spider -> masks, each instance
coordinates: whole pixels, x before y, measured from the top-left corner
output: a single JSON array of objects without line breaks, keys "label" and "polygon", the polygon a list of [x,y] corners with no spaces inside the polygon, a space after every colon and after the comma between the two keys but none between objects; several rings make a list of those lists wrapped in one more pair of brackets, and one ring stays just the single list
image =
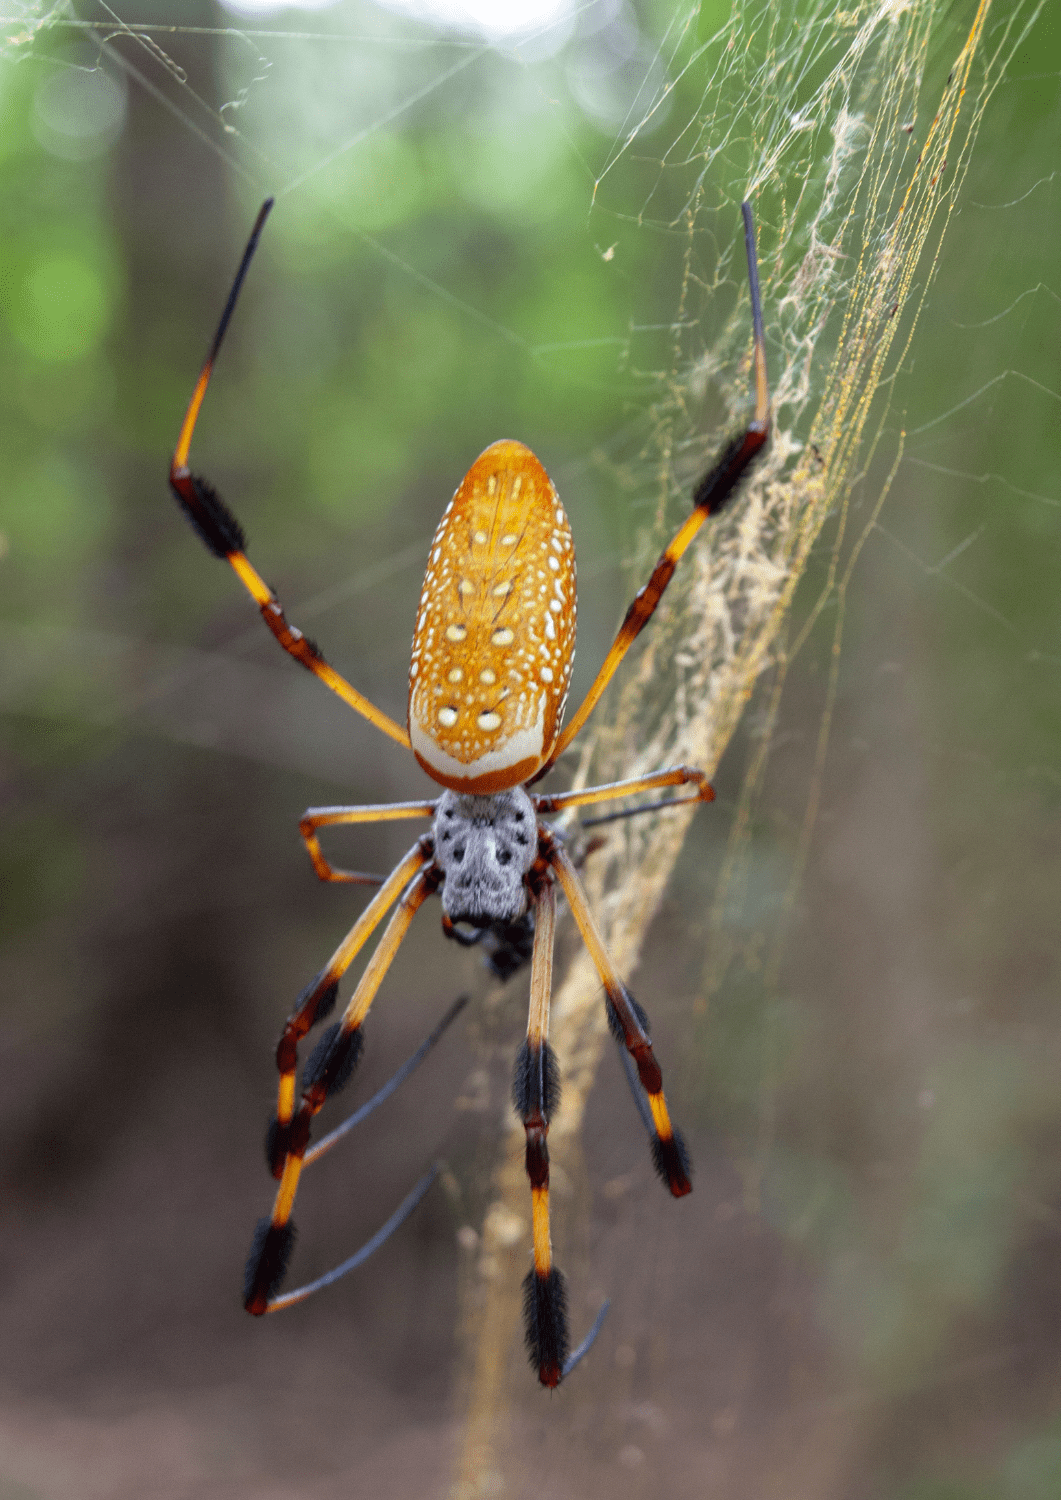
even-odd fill
[{"label": "spider", "polygon": [[[221,344],[270,208],[271,198],[260,209],[179,434],[168,477],[177,501],[208,550],[231,565],[282,647],[380,731],[407,749],[442,791],[435,798],[386,805],[310,808],[300,822],[301,835],[320,879],[380,886],[331,958],[301,993],[277,1043],[278,1100],[266,1147],[278,1185],[271,1213],[257,1225],[245,1275],[245,1308],[255,1316],[290,1305],[352,1268],[396,1227],[430,1184],[430,1172],[367,1247],[316,1283],[279,1296],[294,1238],[292,1211],[302,1169],[353,1122],[310,1148],[311,1123],[326,1100],[347,1084],[360,1057],[364,1019],[416,912],[432,894],[441,895],[443,933],[466,944],[490,937],[495,970],[504,977],[531,956],[528,1032],[516,1058],[512,1098],[526,1130],[526,1168],[532,1195],[533,1264],[524,1284],[526,1344],[541,1384],[555,1388],[593,1338],[569,1354],[564,1278],[552,1261],[547,1130],[559,1096],[559,1070],[548,1039],[557,884],[565,897],[605,989],[608,1024],[644,1094],[639,1096],[656,1169],[675,1198],[691,1192],[689,1154],[670,1118],[645,1014],[614,967],[563,839],[542,815],[663,788],[692,787],[678,802],[708,802],[715,795],[703,772],[685,765],[602,786],[553,795],[530,792],[578,735],[632,643],[652,616],[680,559],[705,521],[728,503],[768,438],[771,421],[752,209],[742,204],[753,322],[754,414],[745,430],[730,440],[693,490],[693,507],[632,603],[581,707],[563,728],[575,642],[575,559],[570,523],[545,469],[529,448],[516,441],[496,441],[475,460],[446,508],[432,542],[413,634],[406,727],[377,708],[328,663],[317,646],[287,621],[280,602],[247,558],[242,528],[211,486],[187,467],[192,437]],[[325,857],[317,835],[327,826],[421,817],[433,820],[385,880],[335,867]],[[324,1031],[296,1086],[298,1042],[334,1007],[340,979],[392,907],[393,912],[341,1018]],[[411,1071],[441,1029],[441,1025],[403,1072]]]}]

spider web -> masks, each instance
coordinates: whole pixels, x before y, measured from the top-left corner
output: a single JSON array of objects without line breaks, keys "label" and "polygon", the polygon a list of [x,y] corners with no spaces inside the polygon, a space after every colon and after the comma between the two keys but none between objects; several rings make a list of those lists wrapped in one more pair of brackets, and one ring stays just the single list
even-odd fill
[{"label": "spider web", "polygon": [[[934,8],[870,4],[843,12],[749,8],[732,17],[697,59],[718,57],[720,72],[706,72],[700,108],[690,118],[669,121],[658,177],[682,211],[664,222],[654,221],[655,193],[642,204],[638,221],[674,236],[684,250],[671,352],[629,486],[657,496],[657,520],[644,542],[638,575],[643,577],[693,479],[710,458],[699,424],[704,387],[718,382],[730,428],[748,411],[748,308],[744,295],[708,351],[697,342],[706,307],[740,271],[737,246],[704,267],[700,251],[721,210],[750,195],[759,217],[775,426],[770,453],[746,488],[742,505],[722,520],[672,586],[667,608],[620,692],[609,722],[597,726],[584,748],[578,782],[608,781],[666,764],[696,764],[713,773],[756,684],[766,676],[758,748],[750,758],[705,933],[709,961],[695,1009],[704,1014],[748,934],[735,940],[727,916],[742,905],[750,869],[749,823],[757,814],[787,673],[825,608],[833,616],[833,648],[813,781],[784,890],[765,942],[762,990],[776,994],[791,913],[812,839],[835,696],[849,582],[902,458],[906,435],[890,426],[890,382],[909,351],[985,107],[1032,12],[1013,12],[985,36],[989,8],[981,5],[941,93],[927,102],[921,94]],[[591,867],[587,882],[621,972],[633,972],[677,859],[690,815],[673,813],[664,820],[628,820]],[[550,1131],[555,1151],[577,1130],[607,1036],[591,961],[579,954],[555,995],[553,1032],[565,1080],[565,1107]],[[476,1413],[462,1471],[468,1495],[483,1467],[497,1401],[497,1341],[515,1317],[517,1277],[494,1279],[482,1326]],[[496,1256],[512,1241],[522,1185],[521,1132],[514,1127],[486,1242]],[[793,597],[829,517],[825,578],[799,615],[792,615]],[[637,129],[617,147],[597,182],[597,203],[607,203],[612,178],[641,140]],[[762,1130],[747,1178],[754,1186],[770,1147],[769,1075],[763,1077]],[[884,471],[855,513],[850,498],[884,444]],[[906,122],[933,113],[914,150],[900,151]],[[773,110],[751,109],[761,100],[777,100]]]},{"label": "spider web", "polygon": [[[749,311],[737,211],[744,196],[755,204],[775,429],[769,451],[733,511],[719,520],[679,569],[664,606],[583,739],[575,784],[642,774],[667,764],[697,764],[713,774],[754,694],[756,728],[702,937],[708,965],[693,1009],[700,1028],[736,963],[757,947],[763,995],[775,995],[815,829],[838,685],[850,585],[911,443],[893,399],[897,375],[907,365],[986,108],[1040,8],[983,3],[957,18],[929,0],[849,5],[737,4],[728,13],[703,3],[643,24],[608,77],[559,63],[573,34],[606,35],[621,7],[583,5],[568,19],[494,50],[480,37],[439,35],[357,12],[354,31],[141,21],[125,7],[31,6],[4,20],[3,61],[39,61],[80,33],[83,68],[102,66],[124,89],[140,91],[211,151],[248,206],[269,189],[302,225],[301,251],[321,218],[449,314],[474,323],[545,380],[571,357],[577,386],[583,343],[537,342],[451,290],[428,256],[418,263],[387,241],[402,204],[374,205],[350,190],[358,161],[385,161],[403,124],[436,99],[459,101],[474,70],[498,67],[541,100],[565,86],[611,127],[611,143],[587,169],[578,211],[603,263],[622,262],[631,244],[651,244],[658,276],[644,296],[630,294],[627,327],[607,335],[627,416],[602,438],[585,470],[620,491],[640,525],[625,545],[631,581],[645,576],[723,433],[748,419],[750,369]],[[481,1234],[482,1278],[469,1310],[470,1389],[459,1493],[473,1495],[493,1469],[516,1329],[527,1212],[521,1125],[513,1121]],[[827,678],[804,813],[790,840],[778,907],[749,933],[733,924],[753,878],[751,829],[763,812],[786,686],[816,632],[829,632]],[[691,817],[674,814],[620,823],[586,868],[589,892],[620,970],[632,974],[679,858]],[[555,993],[553,1035],[565,1081],[564,1104],[550,1132],[557,1165],[576,1157],[586,1103],[607,1040],[598,982],[586,955],[575,955]],[[148,718],[163,734],[183,733],[164,699],[205,669],[183,650],[144,673],[151,683],[111,712]],[[417,557],[416,541],[364,575],[290,607],[299,622],[327,613]],[[201,34],[220,46],[223,104],[214,105],[211,83],[175,61],[166,38]],[[773,1139],[770,1056],[760,1066],[759,1136],[743,1165],[750,1198],[758,1195]],[[113,672],[114,642],[100,639],[92,674]]]}]

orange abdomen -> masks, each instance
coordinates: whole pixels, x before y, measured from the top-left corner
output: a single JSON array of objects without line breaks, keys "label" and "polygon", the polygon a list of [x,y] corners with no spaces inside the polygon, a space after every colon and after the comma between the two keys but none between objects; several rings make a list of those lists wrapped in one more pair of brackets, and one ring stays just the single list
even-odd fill
[{"label": "orange abdomen", "polygon": [[525,783],[545,763],[559,733],[571,675],[576,628],[575,559],[571,528],[551,481],[535,455],[521,443],[501,440],[485,450],[468,471],[442,518],[434,538],[423,585],[412,645],[408,718],[411,745],[418,761],[434,780],[453,790],[487,794]]}]

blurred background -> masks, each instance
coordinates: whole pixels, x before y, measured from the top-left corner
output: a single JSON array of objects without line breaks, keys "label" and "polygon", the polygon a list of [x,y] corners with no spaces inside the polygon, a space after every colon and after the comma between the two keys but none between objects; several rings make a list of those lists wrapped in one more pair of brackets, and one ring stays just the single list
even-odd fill
[{"label": "blurred background", "polygon": [[[564,496],[579,551],[578,700],[651,556],[646,540],[684,515],[682,495],[660,484],[660,415],[681,393],[703,457],[747,407],[747,318],[737,204],[756,178],[770,359],[792,402],[784,451],[799,452],[835,341],[794,352],[783,310],[799,297],[798,257],[815,253],[804,188],[845,196],[839,145],[871,134],[892,31],[906,24],[918,107],[886,147],[887,169],[906,181],[978,9],[971,2],[895,7],[542,0],[460,11],[424,0],[236,10],[208,2],[8,4],[0,17],[0,598],[3,1239],[0,1500],[151,1496],[786,1496],[790,1500],[1051,1500],[1061,1493],[1061,595],[1057,130],[1061,52],[1054,15],[996,0],[978,54],[995,70],[953,214],[913,274],[926,305],[895,341],[866,444],[845,488],[850,540],[813,551],[774,670],[761,679],[717,773],[718,802],[698,815],[634,976],[698,1170],[694,1195],[676,1204],[660,1193],[616,1058],[607,1054],[587,1107],[580,1170],[559,1175],[553,1212],[578,1338],[605,1295],[613,1306],[592,1357],[551,1397],[525,1366],[517,1328],[485,1429],[468,1420],[480,1243],[526,1005],[526,975],[499,987],[476,956],[444,942],[429,906],[399,955],[372,1014],[355,1104],[386,1079],[462,991],[473,1001],[413,1081],[304,1181],[293,1281],[321,1272],[368,1239],[433,1159],[446,1162],[445,1183],[362,1271],[284,1318],[249,1320],[238,1297],[252,1226],[272,1198],[261,1150],[282,1017],[361,907],[357,891],[317,883],[296,831],[305,805],[424,796],[423,773],[278,651],[231,572],[204,552],[167,494],[166,470],[181,418],[257,206],[278,197],[211,387],[192,454],[245,523],[251,559],[336,666],[394,717],[404,718],[408,645],[430,535],[474,456],[501,435],[530,443]],[[387,871],[410,841],[409,825],[379,825],[334,841],[339,863]],[[822,76],[858,52],[842,113],[815,113]],[[806,141],[797,173],[770,161],[779,128]],[[835,267],[837,320],[855,259]]]}]

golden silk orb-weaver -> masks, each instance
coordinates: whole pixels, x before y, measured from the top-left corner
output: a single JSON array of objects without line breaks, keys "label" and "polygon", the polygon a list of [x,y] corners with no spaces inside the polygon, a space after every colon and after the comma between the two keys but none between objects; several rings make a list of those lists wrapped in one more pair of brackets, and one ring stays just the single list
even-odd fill
[{"label": "golden silk orb-weaver", "polygon": [[[742,204],[752,311],[755,413],[693,488],[693,507],[631,605],[585,700],[563,728],[575,643],[575,559],[571,528],[556,491],[539,459],[519,441],[494,442],[472,465],[443,514],[431,546],[413,634],[406,728],[373,705],[329,664],[315,645],[287,621],[278,599],[246,557],[243,530],[211,486],[187,467],[191,440],[220,346],[272,200],[260,210],[179,434],[168,480],[181,507],[209,551],[230,563],[282,647],[385,735],[408,748],[443,792],[431,800],[374,806],[310,808],[300,822],[301,833],[320,879],[380,886],[330,959],[299,997],[277,1044],[278,1100],[266,1147],[277,1186],[272,1212],[257,1225],[246,1269],[244,1307],[255,1316],[292,1305],[360,1264],[409,1214],[435,1177],[429,1172],[372,1240],[347,1262],[308,1286],[279,1295],[294,1240],[292,1210],[302,1171],[408,1076],[464,1002],[458,1002],[395,1078],[335,1132],[310,1146],[311,1123],[326,1099],[348,1082],[361,1053],[363,1021],[419,906],[438,892],[444,933],[467,945],[487,938],[494,970],[503,978],[531,959],[528,1033],[517,1057],[512,1098],[526,1129],[526,1168],[532,1195],[533,1264],[524,1284],[527,1347],[541,1384],[554,1388],[590,1346],[602,1318],[576,1352],[569,1352],[564,1279],[551,1258],[547,1132],[559,1095],[559,1072],[548,1039],[557,884],[563,893],[604,986],[609,1025],[620,1046],[647,1127],[656,1170],[676,1198],[691,1191],[689,1158],[671,1122],[644,1012],[626,988],[607,951],[571,856],[543,815],[662,788],[692,786],[684,801],[709,801],[714,794],[702,771],[682,765],[618,783],[553,795],[530,792],[579,733],[628,650],[657,607],[679,560],[704,522],[728,502],[768,438],[771,418],[752,211]],[[326,860],[317,836],[321,827],[419,817],[433,822],[385,880],[336,868]],[[393,907],[386,927],[339,1021],[326,1029],[297,1081],[297,1043],[333,1008],[344,972]]]}]

